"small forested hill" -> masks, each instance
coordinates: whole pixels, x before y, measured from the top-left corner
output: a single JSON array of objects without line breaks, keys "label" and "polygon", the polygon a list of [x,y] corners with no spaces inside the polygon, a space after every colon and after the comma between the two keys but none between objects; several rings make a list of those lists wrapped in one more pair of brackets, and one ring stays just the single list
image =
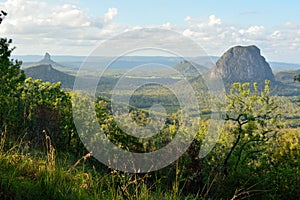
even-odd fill
[{"label": "small forested hill", "polygon": [[275,62],[269,62],[270,66],[271,66],[272,70],[274,73],[284,71],[294,71],[300,69],[300,64],[295,63],[291,63]]},{"label": "small forested hill", "polygon": [[53,68],[51,64],[42,64],[36,66],[24,69],[24,71],[27,77],[31,77],[34,79],[41,79],[44,81],[48,81],[52,83],[59,82],[61,82],[63,88],[73,88],[75,77],[62,72],[57,70]]},{"label": "small forested hill", "polygon": [[209,71],[209,69],[202,65],[201,65],[191,62],[185,60],[181,61],[181,62],[174,66],[172,66],[182,74],[188,78],[192,77],[196,77],[198,75],[203,74]]},{"label": "small forested hill", "polygon": [[299,75],[300,73],[300,69],[298,70],[282,71],[279,72],[275,74],[275,77],[277,81],[279,81],[283,83],[294,85],[298,85],[299,87],[300,83],[298,81],[294,81],[294,77]]}]

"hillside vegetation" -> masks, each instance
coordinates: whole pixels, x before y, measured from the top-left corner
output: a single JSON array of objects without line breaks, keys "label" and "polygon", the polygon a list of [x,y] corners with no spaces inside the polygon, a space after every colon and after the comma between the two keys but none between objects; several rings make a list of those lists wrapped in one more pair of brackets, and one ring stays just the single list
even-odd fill
[{"label": "hillside vegetation", "polygon": [[[79,135],[73,120],[72,100],[75,98],[88,99],[88,94],[63,90],[60,83],[50,83],[28,77],[20,70],[21,62],[10,59],[12,51],[10,40],[0,39],[0,92],[0,169],[0,199],[190,199],[300,199],[300,164],[299,160],[300,150],[300,126],[299,122],[300,112],[299,97],[280,97],[271,95],[272,85],[269,80],[264,81],[262,89],[255,83],[232,83],[226,95],[226,102],[218,102],[220,106],[225,107],[227,112],[223,114],[224,126],[220,133],[220,137],[211,152],[204,158],[199,159],[199,151],[213,119],[204,115],[194,120],[191,124],[199,123],[199,127],[193,127],[196,136],[189,148],[178,160],[163,169],[146,173],[136,173],[120,172],[97,161],[81,142],[80,137],[95,141],[100,140],[105,135],[118,147],[133,152],[154,152],[167,144],[174,138],[182,120],[180,106],[166,111],[166,119],[159,133],[153,139],[139,138],[129,135],[118,126],[111,110],[111,102],[107,97],[98,96],[93,104],[97,117],[97,122],[103,130],[103,135]],[[132,100],[130,115],[135,122],[141,126],[149,124],[149,106],[158,100],[162,100],[165,95],[169,97],[168,105],[177,100],[166,90],[161,89],[157,91],[151,84],[148,88],[143,88],[137,92]],[[78,114],[86,117],[86,104],[76,104]],[[208,107],[203,106],[200,111],[208,115],[214,111]],[[153,99],[143,100],[141,97],[146,90]],[[133,106],[141,102],[137,100],[148,101],[146,105]],[[197,93],[200,100],[205,90]],[[88,118],[82,123],[93,123]]]}]

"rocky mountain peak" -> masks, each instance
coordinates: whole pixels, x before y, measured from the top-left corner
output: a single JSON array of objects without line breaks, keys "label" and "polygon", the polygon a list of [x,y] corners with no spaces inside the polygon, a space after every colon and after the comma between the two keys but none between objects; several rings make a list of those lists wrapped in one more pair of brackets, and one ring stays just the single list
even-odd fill
[{"label": "rocky mountain peak", "polygon": [[52,60],[51,59],[51,57],[49,53],[47,52],[46,52],[44,57],[43,60],[48,61]]},{"label": "rocky mountain peak", "polygon": [[269,64],[267,63],[265,59],[261,54],[259,48],[253,45],[249,46],[236,46],[231,48],[224,53],[220,59],[216,62],[216,66],[212,69],[210,73],[210,77],[212,78],[216,77],[216,73],[219,73],[225,82],[230,82],[228,83],[237,82],[252,82],[257,81],[255,82],[263,81],[267,79],[273,82],[275,79]]},{"label": "rocky mountain peak", "polygon": [[36,63],[36,65],[50,65],[51,69],[52,67],[53,66],[60,66],[59,64],[55,62],[51,59],[51,55],[47,52],[46,52],[43,58],[43,59]]}]

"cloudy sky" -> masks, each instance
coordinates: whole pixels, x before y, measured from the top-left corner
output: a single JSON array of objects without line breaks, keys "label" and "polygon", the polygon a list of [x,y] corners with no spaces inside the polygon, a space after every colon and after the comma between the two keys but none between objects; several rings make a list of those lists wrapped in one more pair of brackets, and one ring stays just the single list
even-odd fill
[{"label": "cloudy sky", "polygon": [[[232,0],[221,1],[213,0],[208,1],[190,0],[153,0],[149,1],[133,0],[61,0],[54,1],[45,0],[0,0],[0,9],[6,11],[8,15],[0,26],[0,36],[12,38],[16,47],[15,54],[22,55],[42,55],[47,51],[54,55],[80,55],[87,56],[102,42],[127,31],[145,28],[158,28],[171,30],[190,38],[196,42],[210,55],[219,56],[230,47],[236,45],[257,45],[267,60],[300,63],[300,1],[294,0],[279,1],[261,0],[244,1]],[[132,39],[142,36],[136,35]]]}]

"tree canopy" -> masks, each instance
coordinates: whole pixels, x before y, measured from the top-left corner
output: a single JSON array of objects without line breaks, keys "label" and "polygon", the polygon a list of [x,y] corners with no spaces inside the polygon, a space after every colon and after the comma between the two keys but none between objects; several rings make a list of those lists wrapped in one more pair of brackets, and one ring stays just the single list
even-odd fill
[{"label": "tree canopy", "polygon": [[1,84],[0,85],[0,123],[1,131],[4,131],[6,125],[15,120],[17,111],[19,110],[18,107],[20,104],[19,98],[20,94],[20,88],[24,82],[25,78],[24,71],[20,70],[21,62],[17,60],[10,59],[11,54],[14,49],[9,47],[12,42],[12,40],[4,38],[0,38],[0,80]]},{"label": "tree canopy", "polygon": [[300,73],[299,75],[294,77],[294,81],[299,81],[300,83]]}]

